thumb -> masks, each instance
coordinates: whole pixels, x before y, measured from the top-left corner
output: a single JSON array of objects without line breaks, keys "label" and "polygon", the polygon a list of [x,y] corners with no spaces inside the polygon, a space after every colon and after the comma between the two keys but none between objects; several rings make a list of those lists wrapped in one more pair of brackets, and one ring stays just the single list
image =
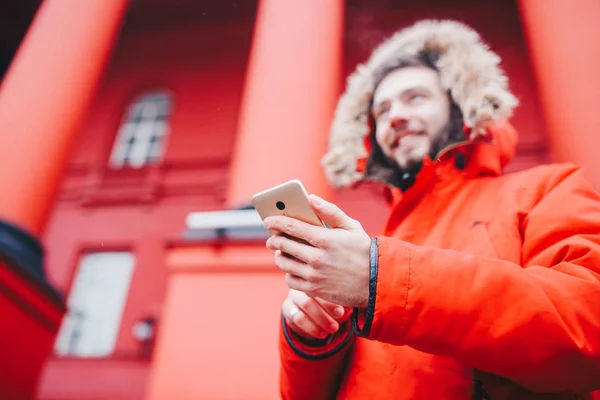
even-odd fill
[{"label": "thumb", "polygon": [[338,228],[351,231],[355,229],[356,221],[348,216],[338,207],[332,203],[328,202],[313,194],[309,196],[311,206],[319,218],[332,228]]}]

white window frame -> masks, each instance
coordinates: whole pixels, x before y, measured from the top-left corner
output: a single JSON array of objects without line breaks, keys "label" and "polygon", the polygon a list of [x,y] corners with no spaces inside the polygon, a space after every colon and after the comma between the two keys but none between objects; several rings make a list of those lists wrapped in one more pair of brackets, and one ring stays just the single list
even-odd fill
[{"label": "white window frame", "polygon": [[88,358],[99,357],[106,357],[113,353],[120,329],[122,316],[126,303],[135,266],[135,257],[131,252],[123,251],[103,251],[86,253],[81,257],[76,275],[67,302],[68,311],[63,320],[55,345],[55,353],[60,356],[68,356]]},{"label": "white window frame", "polygon": [[170,131],[170,121],[173,105],[173,96],[169,91],[163,90],[148,92],[138,97],[128,108],[114,143],[109,163],[112,169],[119,169],[127,166],[136,169],[158,162],[162,159]]}]

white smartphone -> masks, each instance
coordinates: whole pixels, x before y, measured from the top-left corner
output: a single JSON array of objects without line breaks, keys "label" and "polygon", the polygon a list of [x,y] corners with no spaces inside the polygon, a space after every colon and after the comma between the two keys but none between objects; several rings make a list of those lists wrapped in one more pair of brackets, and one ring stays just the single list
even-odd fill
[{"label": "white smartphone", "polygon": [[308,198],[308,194],[301,181],[295,179],[276,186],[256,194],[252,198],[252,204],[260,216],[263,220],[270,216],[279,215],[283,215],[303,221],[307,223],[319,226],[325,226],[318,216],[314,212],[311,207]]}]

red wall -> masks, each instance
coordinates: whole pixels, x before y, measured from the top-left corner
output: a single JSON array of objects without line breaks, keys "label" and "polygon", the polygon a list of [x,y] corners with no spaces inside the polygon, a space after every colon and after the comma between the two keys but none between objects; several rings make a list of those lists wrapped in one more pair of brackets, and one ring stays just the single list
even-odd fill
[{"label": "red wall", "polygon": [[[161,313],[167,277],[164,262],[165,248],[171,239],[182,237],[184,218],[189,211],[218,209],[222,207],[227,183],[227,170],[235,132],[240,98],[252,32],[252,22],[250,17],[247,22],[197,25],[189,28],[124,31],[103,84],[90,111],[64,182],[63,188],[45,239],[48,252],[47,262],[50,279],[63,291],[68,291],[79,256],[86,250],[132,249],[138,258],[114,356],[103,360],[52,359],[47,365],[40,392],[40,399],[143,399],[148,375],[148,360],[139,357],[137,346],[130,334],[133,322],[147,313]],[[405,2],[396,9],[378,9],[349,1],[346,24],[344,76],[366,58],[371,47],[395,30],[422,17],[447,17],[463,20],[478,29],[504,59],[504,65],[512,81],[511,86],[523,103],[513,121],[522,134],[517,160],[511,169],[519,169],[548,160],[542,125],[539,118],[536,97],[516,9],[512,2],[482,2],[456,1],[452,7],[443,2],[415,6]],[[171,133],[165,160],[160,166],[138,171],[110,171],[105,167],[123,111],[130,101],[145,89],[166,88],[174,93],[175,102]],[[351,215],[361,220],[369,232],[381,229],[387,208],[371,188],[367,187],[356,192],[342,192],[336,197],[339,204]]]},{"label": "red wall", "polygon": [[[148,313],[159,314],[162,307],[167,276],[164,264],[164,250],[170,240],[181,236],[186,214],[194,210],[220,209],[223,204],[227,170],[243,83],[252,30],[252,19],[245,23],[210,25],[151,32],[123,32],[102,86],[98,92],[77,145],[44,241],[47,251],[47,266],[49,277],[62,291],[68,292],[80,255],[85,251],[129,249],[135,253],[136,263],[131,286],[114,355],[104,360],[82,360],[55,357],[48,363],[40,390],[40,399],[141,399],[145,391],[149,361],[140,356],[138,346],[130,334],[134,321]],[[110,171],[106,165],[122,114],[130,101],[146,89],[165,88],[174,93],[174,111],[171,121],[171,133],[164,162],[160,166],[139,170]]]}]

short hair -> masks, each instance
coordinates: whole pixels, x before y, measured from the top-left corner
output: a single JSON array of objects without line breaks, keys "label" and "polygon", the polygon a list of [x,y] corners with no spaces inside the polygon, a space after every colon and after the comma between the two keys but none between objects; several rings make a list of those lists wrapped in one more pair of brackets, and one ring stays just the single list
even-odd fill
[{"label": "short hair", "polygon": [[421,52],[414,57],[400,56],[392,57],[377,67],[373,72],[374,84],[373,93],[389,73],[398,69],[410,67],[417,67],[421,66],[429,68],[438,72],[438,70],[435,64],[437,60],[438,56],[430,52]]}]

